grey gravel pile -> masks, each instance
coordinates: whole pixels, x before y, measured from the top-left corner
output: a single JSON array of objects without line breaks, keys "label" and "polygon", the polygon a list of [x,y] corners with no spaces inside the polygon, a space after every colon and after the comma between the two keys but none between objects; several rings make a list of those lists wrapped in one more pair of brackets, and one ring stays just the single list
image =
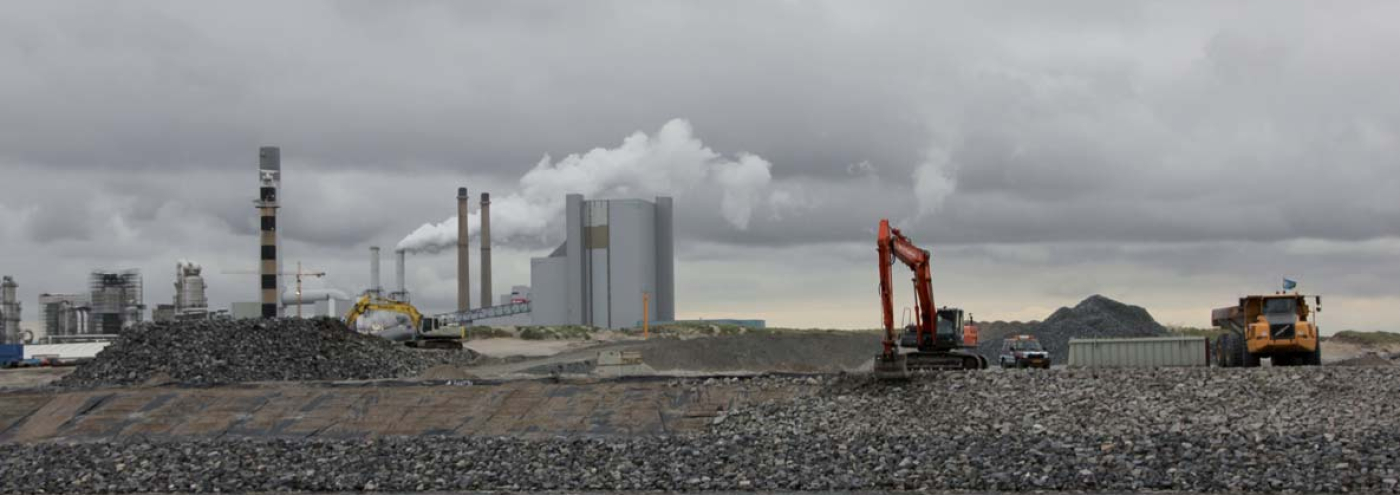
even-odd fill
[{"label": "grey gravel pile", "polygon": [[[1039,322],[1003,324],[1018,333],[1034,335],[1051,355],[1052,362],[1065,363],[1068,359],[1070,338],[1119,338],[1164,336],[1169,334],[1168,330],[1153,319],[1151,315],[1142,307],[1122,303],[1100,295],[1094,295],[1082,301],[1073,308],[1062,307],[1043,321]],[[1005,332],[992,331],[982,336],[977,352],[996,364]]]},{"label": "grey gravel pile", "polygon": [[[404,438],[361,441],[227,440],[191,443],[44,444],[0,446],[0,493],[68,493],[165,491],[256,491],[661,490],[1008,490],[1169,490],[1191,492],[1332,492],[1395,493],[1400,473],[1400,367],[1312,368],[1122,370],[1099,373],[1075,370],[950,373],[899,386],[873,383],[863,378],[764,378],[737,385],[763,388],[817,384],[817,394],[727,412],[702,433],[667,437],[521,439],[515,438]],[[677,387],[737,386],[729,381],[676,381]]]},{"label": "grey gravel pile", "polygon": [[383,339],[353,332],[337,319],[285,319],[268,320],[214,320],[144,324],[123,332],[119,338],[90,361],[56,383],[58,387],[77,388],[110,385],[136,385],[157,382],[202,385],[262,381],[300,381],[398,378],[412,377],[437,364],[466,364],[477,356],[470,351],[430,351],[406,349]]}]

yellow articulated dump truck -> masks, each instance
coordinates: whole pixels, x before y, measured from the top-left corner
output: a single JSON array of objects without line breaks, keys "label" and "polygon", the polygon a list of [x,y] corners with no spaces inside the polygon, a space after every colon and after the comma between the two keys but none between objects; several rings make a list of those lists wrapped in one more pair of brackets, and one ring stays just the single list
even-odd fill
[{"label": "yellow articulated dump truck", "polygon": [[1227,331],[1216,342],[1213,348],[1216,365],[1223,367],[1258,367],[1262,358],[1269,358],[1273,366],[1321,365],[1321,349],[1316,314],[1320,309],[1320,296],[1312,296],[1317,308],[1308,307],[1308,297],[1297,293],[1280,292],[1268,295],[1253,295],[1240,298],[1239,305],[1212,310],[1212,324]]}]

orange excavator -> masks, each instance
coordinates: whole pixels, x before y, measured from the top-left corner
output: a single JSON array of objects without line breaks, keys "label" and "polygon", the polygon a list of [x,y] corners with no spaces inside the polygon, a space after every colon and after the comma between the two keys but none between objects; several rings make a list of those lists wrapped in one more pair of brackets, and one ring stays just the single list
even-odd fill
[{"label": "orange excavator", "polygon": [[[987,359],[965,349],[977,347],[977,329],[975,324],[969,323],[965,328],[961,309],[947,307],[939,309],[935,306],[931,283],[930,252],[917,247],[897,229],[891,228],[887,219],[882,219],[879,225],[878,240],[880,291],[885,332],[882,352],[874,359],[874,372],[878,379],[906,379],[913,373],[940,370],[961,370],[986,369]],[[900,346],[894,320],[892,281],[892,267],[896,259],[914,271],[913,283],[916,295],[914,313],[916,321],[905,327],[905,332],[913,335],[913,346]]]}]

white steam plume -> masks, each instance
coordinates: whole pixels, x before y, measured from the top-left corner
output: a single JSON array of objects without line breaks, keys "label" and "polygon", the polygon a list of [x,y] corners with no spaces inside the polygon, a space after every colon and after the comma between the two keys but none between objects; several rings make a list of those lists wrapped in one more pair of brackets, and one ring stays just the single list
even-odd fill
[{"label": "white steam plume", "polygon": [[[578,193],[587,197],[649,197],[657,195],[670,195],[682,198],[698,187],[721,189],[720,213],[727,222],[741,230],[746,230],[754,208],[766,202],[772,180],[769,162],[755,155],[739,154],[736,160],[727,159],[708,148],[694,135],[691,125],[682,118],[668,121],[653,137],[639,131],[626,137],[620,146],[608,149],[597,148],[581,155],[573,154],[553,163],[548,155],[520,179],[518,192],[492,199],[492,241],[505,242],[513,238],[545,238],[552,221],[563,215],[565,194]],[[399,242],[396,249],[431,253],[454,248],[457,242],[456,216],[439,223],[423,224]],[[471,212],[468,218],[469,235],[475,236],[479,229],[479,212]]]},{"label": "white steam plume", "polygon": [[927,160],[916,168],[913,175],[915,197],[918,207],[918,216],[922,217],[936,212],[941,208],[947,196],[954,192],[956,185],[955,175],[956,168],[947,155],[939,150],[931,150]]}]

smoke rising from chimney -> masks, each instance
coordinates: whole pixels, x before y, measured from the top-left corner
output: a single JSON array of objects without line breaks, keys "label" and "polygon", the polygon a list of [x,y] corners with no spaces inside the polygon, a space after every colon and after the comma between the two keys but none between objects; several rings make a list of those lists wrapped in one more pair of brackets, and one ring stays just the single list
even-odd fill
[{"label": "smoke rising from chimney", "polygon": [[[492,200],[491,224],[493,243],[500,244],[523,238],[545,238],[550,224],[563,214],[565,194],[579,193],[589,197],[649,197],[660,195],[683,197],[690,191],[713,190],[720,194],[720,214],[735,229],[745,230],[755,208],[768,200],[771,193],[771,164],[759,156],[741,153],[732,160],[714,152],[696,137],[689,122],[681,119],[668,121],[654,136],[639,132],[627,136],[617,148],[597,148],[582,154],[572,154],[554,163],[548,155],[521,178],[516,192]],[[455,248],[457,241],[457,220],[455,216],[442,222],[423,224],[398,243],[396,249],[433,253]],[[468,213],[469,235],[476,236],[480,229],[479,212]]]}]

